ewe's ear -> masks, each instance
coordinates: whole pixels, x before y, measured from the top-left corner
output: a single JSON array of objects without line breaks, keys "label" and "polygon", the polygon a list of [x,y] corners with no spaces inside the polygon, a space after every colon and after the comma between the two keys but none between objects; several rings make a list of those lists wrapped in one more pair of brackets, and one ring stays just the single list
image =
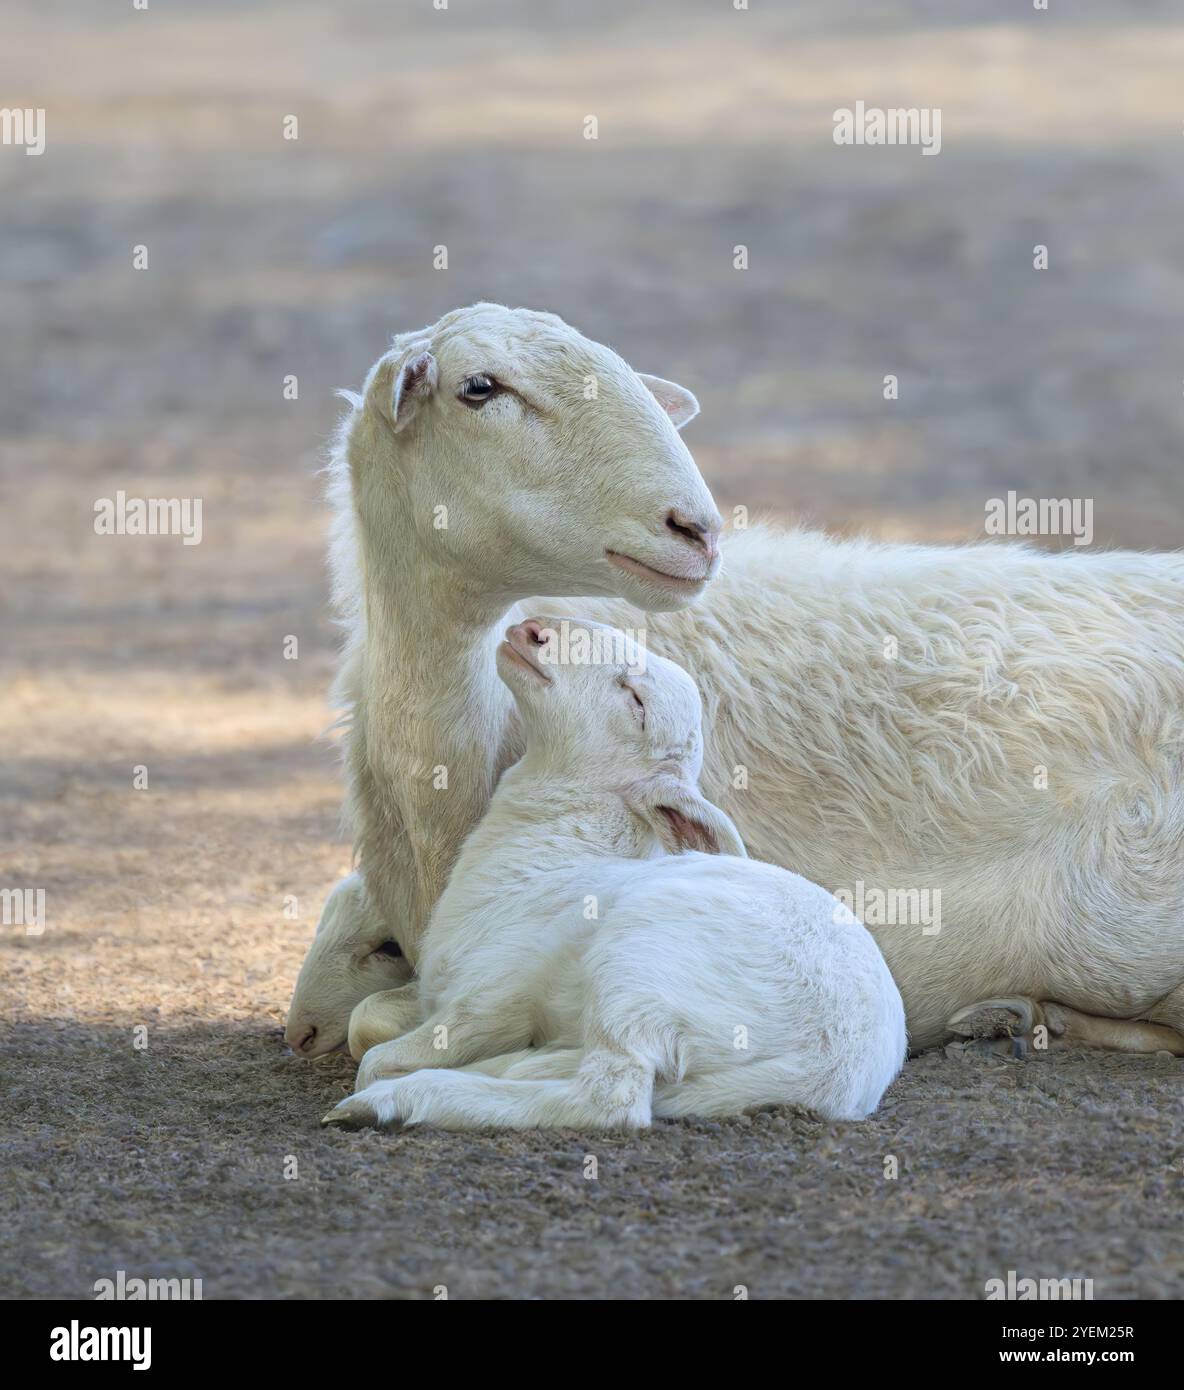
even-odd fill
[{"label": "ewe's ear", "polygon": [[693,394],[685,388],[672,382],[650,375],[638,373],[639,378],[650,391],[668,415],[677,429],[681,429],[699,414],[699,403]]},{"label": "ewe's ear", "polygon": [[388,421],[396,432],[405,428],[415,416],[418,406],[432,394],[438,382],[437,362],[429,351],[409,349],[401,355],[392,354],[380,360],[367,384],[366,402]]},{"label": "ewe's ear", "polygon": [[628,808],[648,823],[667,852],[677,854],[687,850],[747,857],[743,842],[735,825],[725,813],[706,799],[692,783],[669,773],[653,775],[624,789],[623,796]]},{"label": "ewe's ear", "polygon": [[429,397],[435,389],[438,381],[438,370],[436,360],[430,352],[424,351],[409,357],[396,372],[392,389],[390,410],[393,427],[397,433],[409,423],[419,402]]}]

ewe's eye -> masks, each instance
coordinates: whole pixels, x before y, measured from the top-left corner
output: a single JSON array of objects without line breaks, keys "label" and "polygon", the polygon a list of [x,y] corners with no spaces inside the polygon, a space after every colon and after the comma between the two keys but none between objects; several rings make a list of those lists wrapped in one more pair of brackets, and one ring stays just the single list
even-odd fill
[{"label": "ewe's eye", "polygon": [[476,374],[465,379],[461,387],[459,397],[466,405],[477,409],[499,392],[499,384],[488,374]]},{"label": "ewe's eye", "polygon": [[392,958],[400,958],[404,955],[397,942],[392,939],[382,943],[372,954]]}]

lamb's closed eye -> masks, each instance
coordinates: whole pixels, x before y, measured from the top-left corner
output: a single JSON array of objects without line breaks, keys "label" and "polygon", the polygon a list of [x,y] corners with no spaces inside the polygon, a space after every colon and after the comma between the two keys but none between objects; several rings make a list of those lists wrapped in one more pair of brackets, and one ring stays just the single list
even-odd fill
[{"label": "lamb's closed eye", "polygon": [[643,728],[645,725],[645,704],[635,688],[623,678],[619,683],[634,715]]}]

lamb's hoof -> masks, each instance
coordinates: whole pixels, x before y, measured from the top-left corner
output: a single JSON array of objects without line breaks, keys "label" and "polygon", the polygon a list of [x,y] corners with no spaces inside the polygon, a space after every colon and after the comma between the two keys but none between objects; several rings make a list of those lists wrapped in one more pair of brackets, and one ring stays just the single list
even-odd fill
[{"label": "lamb's hoof", "polygon": [[322,1126],[332,1125],[352,1129],[368,1127],[393,1130],[403,1126],[403,1113],[400,1101],[402,1083],[396,1079],[376,1083],[363,1091],[358,1091],[344,1099],[321,1119]]},{"label": "lamb's hoof", "polygon": [[374,1126],[376,1117],[373,1107],[363,1102],[359,1102],[357,1096],[349,1096],[321,1118],[321,1127],[336,1127],[353,1130]]}]

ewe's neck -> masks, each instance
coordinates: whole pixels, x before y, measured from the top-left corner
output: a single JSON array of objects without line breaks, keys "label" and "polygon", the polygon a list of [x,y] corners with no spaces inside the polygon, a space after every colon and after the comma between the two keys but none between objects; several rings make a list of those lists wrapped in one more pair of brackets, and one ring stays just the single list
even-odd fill
[{"label": "ewe's neck", "polygon": [[429,833],[439,811],[445,824],[462,821],[461,808],[436,803],[457,801],[457,796],[439,797],[432,769],[447,768],[448,786],[478,800],[472,815],[480,815],[508,754],[504,746],[513,701],[496,672],[494,651],[507,618],[508,599],[493,597],[432,555],[430,547],[410,541],[366,548],[363,558],[366,640],[362,663],[362,696],[367,709],[368,759],[376,771],[396,788],[405,787],[420,805],[414,820],[404,805],[404,823]]},{"label": "ewe's neck", "polygon": [[361,537],[365,638],[358,656],[358,680],[349,751],[355,825],[355,850],[366,882],[412,963],[416,960],[419,938],[467,834],[484,811],[501,771],[517,753],[512,699],[495,672],[494,650],[509,604],[478,590],[424,551],[412,536],[390,535],[378,546]]},{"label": "ewe's neck", "polygon": [[[426,546],[388,543],[382,547],[368,547],[364,559],[368,674],[380,674],[404,696],[424,693],[432,701],[455,688],[456,680],[498,692],[504,690],[489,659],[488,645],[499,638],[513,604],[508,596],[492,595],[476,576],[469,578],[440,563]],[[507,691],[499,703],[509,703]]]}]

